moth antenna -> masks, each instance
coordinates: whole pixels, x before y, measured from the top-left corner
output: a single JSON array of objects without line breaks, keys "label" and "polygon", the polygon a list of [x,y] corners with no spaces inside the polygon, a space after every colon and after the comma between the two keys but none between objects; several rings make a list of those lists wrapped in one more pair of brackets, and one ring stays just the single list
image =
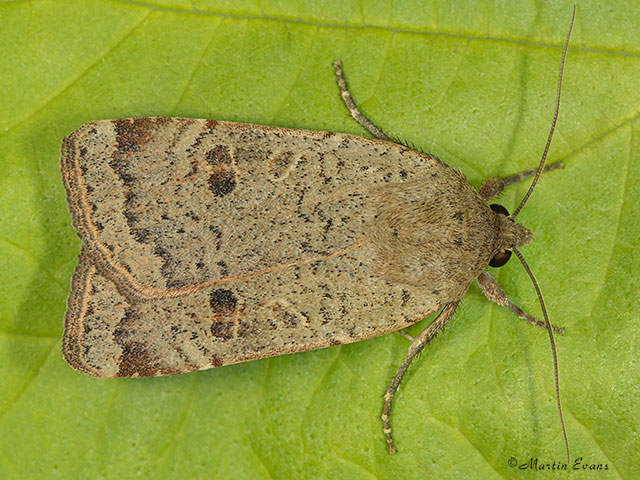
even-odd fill
[{"label": "moth antenna", "polygon": [[564,45],[557,85],[556,104],[553,119],[545,148],[541,160],[540,164],[531,185],[519,205],[511,215],[512,220],[518,215],[524,206],[531,194],[543,170],[552,139],[554,133],[559,111],[563,73],[568,46],[574,22],[576,7],[574,4],[571,21]]},{"label": "moth antenna", "polygon": [[554,366],[556,395],[558,411],[566,449],[568,463],[570,463],[570,453],[568,439],[565,426],[560,398],[559,383],[559,372],[557,355],[555,341],[552,328],[549,319],[540,289],[536,280],[533,274],[521,253],[514,247],[513,251],[519,259],[532,281],[535,289],[537,293],[545,321],[550,340],[552,351]]}]

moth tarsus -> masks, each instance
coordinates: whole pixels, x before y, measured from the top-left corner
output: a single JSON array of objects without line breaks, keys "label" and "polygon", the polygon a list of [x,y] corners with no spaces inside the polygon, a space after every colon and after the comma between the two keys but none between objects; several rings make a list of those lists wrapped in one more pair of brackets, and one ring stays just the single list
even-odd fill
[{"label": "moth tarsus", "polygon": [[[523,256],[516,247],[528,244],[532,240],[525,235],[513,240],[494,256],[491,265],[498,267],[504,265],[512,252],[518,257],[533,283],[540,303],[544,318],[543,322],[530,315],[511,301],[500,287],[495,279],[485,272],[480,273],[478,281],[486,297],[499,305],[509,308],[515,315],[528,321],[531,325],[544,328],[548,331],[553,358],[557,406],[568,462],[570,462],[570,451],[561,405],[559,386],[558,362],[553,331],[564,334],[564,328],[551,325],[538,284]],[[479,192],[480,196],[487,201],[498,196],[505,187],[534,175],[534,178],[527,192],[511,216],[502,206],[492,204],[493,209],[511,221],[519,214],[529,198],[539,178],[542,173],[564,167],[562,162],[544,166],[557,121],[560,103],[562,81],[566,55],[575,17],[575,5],[563,49],[557,84],[556,100],[552,123],[544,150],[538,168],[527,170],[503,179],[490,179],[484,182]],[[460,300],[456,299],[446,304],[436,319],[424,329],[422,333],[412,338],[407,356],[397,371],[384,396],[384,403],[382,416],[383,430],[390,454],[394,454],[397,450],[394,443],[391,424],[391,411],[394,396],[402,380],[414,357],[440,332],[453,316]],[[382,140],[392,141],[359,110],[348,90],[340,61],[335,61],[333,65],[343,100],[353,118],[376,137]]]},{"label": "moth tarsus", "polygon": [[383,431],[386,437],[389,452],[393,455],[397,451],[393,440],[390,417],[393,398],[401,382],[413,359],[437,336],[451,319],[457,308],[459,301],[446,304],[434,321],[427,326],[420,334],[414,337],[409,347],[408,353],[405,359],[397,371],[384,396],[384,401],[383,412],[381,416],[383,423]]},{"label": "moth tarsus", "polygon": [[387,141],[394,141],[389,137],[363,114],[360,111],[353,99],[348,89],[342,69],[341,61],[335,61],[333,64],[338,85],[341,91],[341,96],[352,117],[374,136],[379,139]]}]

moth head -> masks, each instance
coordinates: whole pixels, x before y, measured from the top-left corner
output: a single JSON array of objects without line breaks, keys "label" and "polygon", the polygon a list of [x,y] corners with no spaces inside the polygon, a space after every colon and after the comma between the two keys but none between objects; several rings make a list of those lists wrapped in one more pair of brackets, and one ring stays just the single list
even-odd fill
[{"label": "moth head", "polygon": [[495,252],[489,264],[491,267],[500,267],[506,264],[510,258],[513,249],[522,246],[527,245],[532,242],[534,236],[531,230],[516,222],[513,219],[509,214],[506,208],[498,204],[491,204],[490,207],[496,216],[496,220],[499,233]]}]

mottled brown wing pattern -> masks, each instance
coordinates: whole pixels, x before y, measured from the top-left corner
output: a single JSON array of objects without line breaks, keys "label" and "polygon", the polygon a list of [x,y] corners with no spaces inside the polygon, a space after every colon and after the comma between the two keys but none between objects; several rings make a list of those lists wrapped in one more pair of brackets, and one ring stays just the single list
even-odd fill
[{"label": "mottled brown wing pattern", "polygon": [[268,270],[276,266],[310,260],[344,250],[363,240],[364,224],[376,214],[366,196],[371,185],[406,181],[441,165],[435,159],[387,142],[347,135],[180,118],[141,118],[88,123],[66,139],[63,146],[62,164],[75,226],[93,257],[123,289],[144,299],[184,294],[207,282]]},{"label": "mottled brown wing pattern", "polygon": [[412,324],[430,314],[436,306],[422,288],[393,286],[375,279],[362,266],[372,254],[366,246],[341,256],[288,268],[254,277],[249,282],[243,279],[205,288],[187,295],[143,301],[129,299],[92,263],[90,255],[83,248],[73,281],[74,288],[69,298],[63,347],[65,358],[76,369],[97,377],[165,375],[193,371],[256,359],[357,341],[391,332]]},{"label": "mottled brown wing pattern", "polygon": [[409,181],[447,167],[434,158],[390,143],[355,136],[179,118],[146,118],[91,122],[63,141],[62,170],[74,224],[84,243],[68,303],[64,344],[64,356],[73,367],[97,377],[167,375],[361,340],[397,330],[423,318],[444,303],[430,286],[391,284],[375,272],[376,250],[369,240],[368,230],[378,215],[368,197],[373,186]]}]

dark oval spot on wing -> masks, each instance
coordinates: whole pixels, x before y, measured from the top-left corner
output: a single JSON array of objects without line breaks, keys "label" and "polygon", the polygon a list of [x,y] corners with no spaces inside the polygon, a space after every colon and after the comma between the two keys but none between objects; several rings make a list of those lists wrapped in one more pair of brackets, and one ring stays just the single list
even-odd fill
[{"label": "dark oval spot on wing", "polygon": [[214,314],[221,316],[229,316],[234,312],[237,304],[237,299],[231,290],[217,289],[211,293],[210,300],[210,305]]},{"label": "dark oval spot on wing", "polygon": [[236,186],[235,173],[231,170],[220,170],[213,173],[210,177],[208,181],[210,189],[215,196],[220,197],[224,196],[232,192]]}]

